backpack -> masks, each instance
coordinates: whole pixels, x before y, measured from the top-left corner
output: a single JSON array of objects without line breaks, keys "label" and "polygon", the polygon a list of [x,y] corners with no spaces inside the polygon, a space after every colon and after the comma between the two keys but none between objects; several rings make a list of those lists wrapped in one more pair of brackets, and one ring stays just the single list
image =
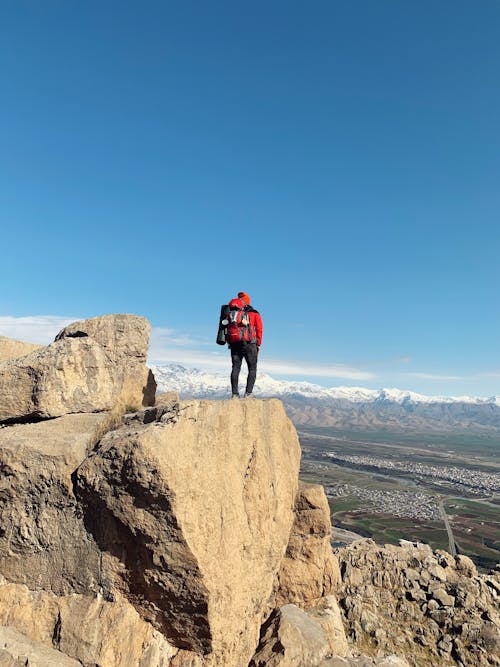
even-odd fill
[{"label": "backpack", "polygon": [[223,322],[226,326],[226,333],[225,337],[228,344],[239,342],[256,342],[256,336],[255,327],[251,325],[248,311],[244,302],[240,298],[230,300],[226,316]]},{"label": "backpack", "polygon": [[216,339],[216,343],[220,345],[226,345],[227,326],[228,322],[227,317],[229,310],[229,305],[225,304],[221,306],[221,310],[219,320],[219,324],[218,331]]}]

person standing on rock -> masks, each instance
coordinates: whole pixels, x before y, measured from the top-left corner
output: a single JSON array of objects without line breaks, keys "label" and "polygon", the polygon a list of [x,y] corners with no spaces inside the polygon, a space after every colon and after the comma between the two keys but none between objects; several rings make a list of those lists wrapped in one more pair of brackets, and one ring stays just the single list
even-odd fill
[{"label": "person standing on rock", "polygon": [[237,297],[229,302],[226,315],[226,340],[230,349],[232,363],[231,380],[232,398],[239,398],[239,376],[243,359],[245,359],[248,369],[248,373],[245,394],[245,398],[252,397],[254,385],[256,378],[258,354],[262,341],[263,327],[262,319],[258,311],[250,305],[250,297],[244,292],[239,292]]}]

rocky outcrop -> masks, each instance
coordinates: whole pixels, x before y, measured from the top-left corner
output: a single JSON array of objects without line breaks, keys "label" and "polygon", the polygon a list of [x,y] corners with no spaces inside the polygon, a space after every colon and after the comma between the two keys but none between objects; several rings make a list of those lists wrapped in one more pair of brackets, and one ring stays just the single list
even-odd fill
[{"label": "rocky outcrop", "polygon": [[465,556],[454,557],[443,551],[433,552],[428,545],[407,543],[402,546],[378,546],[371,540],[362,540],[336,551],[341,566],[342,582],[338,595],[349,639],[360,650],[370,655],[393,652],[405,655],[412,667],[458,665],[469,667],[500,665],[500,618],[498,604],[500,593],[500,572],[479,576],[472,561]]},{"label": "rocky outcrop", "polygon": [[[0,625],[14,628],[28,640],[59,651],[89,667],[160,667],[235,666],[247,664],[254,652],[289,538],[294,515],[300,453],[297,436],[279,401],[177,402],[172,394],[158,406],[125,416],[121,426],[108,422],[108,414],[76,414],[36,423],[0,427],[0,571],[6,579],[0,587]],[[126,654],[121,637],[127,637],[131,647]]]},{"label": "rocky outcrop", "polygon": [[69,415],[42,423],[16,425],[0,428],[0,573],[12,581],[24,583],[31,588],[49,590],[58,594],[89,591],[97,592],[99,585],[100,554],[96,546],[89,537],[81,519],[81,511],[73,491],[72,474],[86,457],[106,418],[104,414]]},{"label": "rocky outcrop", "polygon": [[260,626],[288,540],[292,523],[300,453],[296,434],[279,401],[193,402],[179,404],[178,419],[162,414],[157,421],[146,425],[134,422],[106,435],[95,452],[80,467],[76,473],[78,494],[84,504],[87,527],[102,551],[102,586],[109,591],[119,590],[173,645],[204,655],[205,665],[239,666],[248,663],[258,642]]},{"label": "rocky outcrop", "polygon": [[[33,643],[29,665],[46,664],[39,660],[40,647],[59,652],[51,655],[55,666],[64,657],[69,660],[68,656],[87,667],[98,665],[116,665],[122,667],[166,667],[172,658],[179,655],[179,649],[172,646],[148,623],[143,620],[126,600],[117,595],[113,601],[104,600],[102,596],[78,595],[58,596],[43,590],[31,591],[24,585],[8,583],[4,579],[0,584],[0,627],[15,628],[25,642]],[[0,649],[2,645],[0,632]]]},{"label": "rocky outcrop", "polygon": [[324,664],[326,657],[339,657],[350,655],[337,602],[334,596],[324,597],[319,606],[306,612],[294,604],[286,604],[273,612],[263,627],[259,645],[249,667],[317,667]]},{"label": "rocky outcrop", "polygon": [[154,404],[155,381],[145,365],[149,336],[150,326],[145,318],[132,315],[109,315],[75,323],[62,330],[53,343],[46,347],[38,349],[25,356],[0,363],[0,422],[28,421],[55,417],[70,413],[84,413],[111,410],[119,402],[137,407]]},{"label": "rocky outcrop", "polygon": [[23,342],[12,339],[2,336],[0,336],[0,362],[24,356],[42,347],[41,345]]},{"label": "rocky outcrop", "polygon": [[273,606],[278,607],[288,603],[294,603],[304,608],[315,605],[324,597],[334,593],[340,580],[339,566],[330,546],[331,530],[330,510],[323,486],[300,482],[295,504],[294,513],[295,517],[286,552],[278,576],[276,593]]},{"label": "rocky outcrop", "polygon": [[[405,665],[394,656],[359,656],[347,642],[341,610],[334,595],[341,572],[329,545],[331,528],[328,503],[322,487],[298,482],[300,452],[297,435],[279,400],[179,401],[175,393],[164,394],[155,405],[154,386],[145,365],[149,324],[136,316],[107,316],[73,324],[62,331],[51,345],[0,363],[0,519],[0,665],[112,667],[230,667],[263,666],[300,667],[352,665]],[[368,588],[344,595],[346,585],[357,586],[355,568],[343,567],[342,610],[351,633],[373,653],[371,640],[364,643],[362,633],[371,629],[349,613]],[[459,593],[436,570],[440,585],[427,588],[425,613],[438,623],[432,612],[458,605]],[[471,563],[462,557],[446,565],[459,577],[478,578]],[[392,652],[394,642],[381,642],[379,632],[376,652]],[[372,613],[363,602],[362,613]],[[440,637],[442,653],[447,640]]]}]

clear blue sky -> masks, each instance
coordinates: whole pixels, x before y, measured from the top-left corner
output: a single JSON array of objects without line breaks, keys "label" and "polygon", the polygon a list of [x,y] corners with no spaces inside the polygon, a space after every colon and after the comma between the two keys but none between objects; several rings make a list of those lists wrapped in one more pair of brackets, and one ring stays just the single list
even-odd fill
[{"label": "clear blue sky", "polygon": [[2,238],[0,332],[40,339],[65,319],[114,312],[145,314],[155,327],[154,355],[157,360],[177,359],[198,366],[229,366],[228,353],[214,345],[219,307],[239,290],[246,290],[264,317],[265,333],[260,366],[277,376],[307,379],[329,385],[395,386],[431,394],[500,394],[499,330],[500,236],[500,4],[497,0],[464,1],[254,2],[139,2],[91,0],[36,2],[6,0],[0,4],[0,217]]}]

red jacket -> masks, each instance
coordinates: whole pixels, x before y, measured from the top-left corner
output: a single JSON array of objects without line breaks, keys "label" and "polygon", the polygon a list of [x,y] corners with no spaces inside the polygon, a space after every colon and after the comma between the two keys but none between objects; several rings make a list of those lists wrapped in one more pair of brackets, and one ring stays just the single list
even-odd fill
[{"label": "red jacket", "polygon": [[250,307],[248,309],[250,324],[253,328],[255,328],[257,340],[257,345],[259,348],[262,343],[263,329],[263,325],[261,315],[255,310]]}]

